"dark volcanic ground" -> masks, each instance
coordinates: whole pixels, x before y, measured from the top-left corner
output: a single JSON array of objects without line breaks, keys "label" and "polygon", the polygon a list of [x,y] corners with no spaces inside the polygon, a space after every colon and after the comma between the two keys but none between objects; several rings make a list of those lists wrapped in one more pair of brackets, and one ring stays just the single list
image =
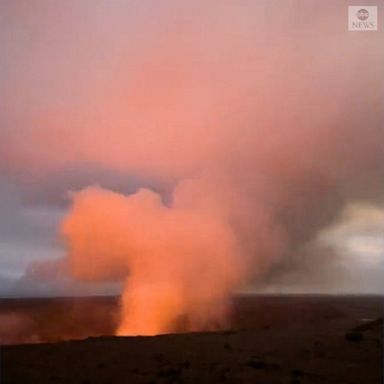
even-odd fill
[{"label": "dark volcanic ground", "polygon": [[[231,331],[214,333],[178,334],[153,337],[94,337],[83,340],[55,343],[2,346],[1,351],[1,383],[241,383],[272,384],[277,383],[303,384],[308,383],[322,383],[369,384],[382,383],[383,355],[382,343],[383,335],[382,329],[383,297],[353,296],[249,296],[235,298]],[[61,338],[77,338],[110,334],[116,321],[114,314],[118,302],[113,298],[83,298],[79,299],[66,299],[6,300],[0,301],[0,336],[3,344],[22,341],[57,340]]]}]

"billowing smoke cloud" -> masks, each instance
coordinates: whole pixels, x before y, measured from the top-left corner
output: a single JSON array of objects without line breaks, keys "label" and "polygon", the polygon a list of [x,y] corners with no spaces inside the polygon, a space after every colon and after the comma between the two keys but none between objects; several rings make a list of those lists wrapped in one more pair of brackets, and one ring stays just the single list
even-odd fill
[{"label": "billowing smoke cloud", "polygon": [[238,264],[235,259],[234,238],[229,226],[221,212],[197,200],[185,200],[182,192],[175,194],[178,200],[173,203],[171,208],[164,206],[158,194],[142,189],[133,195],[125,196],[97,188],[90,188],[75,194],[73,210],[63,224],[63,232],[70,242],[70,267],[74,276],[80,279],[92,280],[117,279],[128,275],[122,301],[122,320],[118,333],[127,334],[155,334],[171,330],[177,319],[187,316],[191,327],[203,327],[221,320],[226,303],[225,301],[240,276]]},{"label": "billowing smoke cloud", "polygon": [[[6,107],[1,119],[5,138],[0,144],[4,172],[20,179],[53,173],[65,167],[100,167],[156,180],[170,186],[167,195],[147,188],[128,195],[98,187],[90,187],[73,193],[73,205],[63,223],[61,231],[67,244],[69,271],[76,279],[88,281],[125,280],[119,334],[151,334],[172,331],[179,321],[186,321],[189,329],[202,329],[223,321],[231,291],[292,257],[325,226],[332,222],[347,201],[367,200],[380,205],[384,188],[383,76],[384,53],[379,47],[383,32],[353,33],[346,30],[347,3],[291,2],[174,2],[74,2],[42,3],[39,14],[25,2],[4,3],[6,47],[10,60],[20,66],[6,66]],[[16,43],[11,37],[21,13],[29,15]]]}]

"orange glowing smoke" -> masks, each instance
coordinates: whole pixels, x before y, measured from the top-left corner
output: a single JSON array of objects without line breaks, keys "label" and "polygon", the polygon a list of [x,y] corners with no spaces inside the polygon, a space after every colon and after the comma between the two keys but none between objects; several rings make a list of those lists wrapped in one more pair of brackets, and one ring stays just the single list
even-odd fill
[{"label": "orange glowing smoke", "polygon": [[74,195],[72,210],[64,221],[62,230],[69,243],[69,259],[71,272],[75,278],[94,281],[122,278],[126,279],[121,302],[121,317],[117,335],[150,335],[173,331],[182,319],[190,330],[201,329],[223,321],[227,305],[228,294],[238,280],[240,272],[233,259],[235,245],[233,235],[229,227],[217,211],[203,202],[179,199],[169,208],[162,203],[159,195],[149,190],[141,189],[135,195],[126,196],[96,187],[90,187]]},{"label": "orange glowing smoke", "polygon": [[[73,195],[73,207],[64,220],[62,232],[68,246],[68,259],[72,278],[85,281],[125,281],[118,334],[154,334],[178,330],[183,323],[188,330],[205,329],[226,320],[229,292],[265,271],[280,259],[292,256],[334,218],[345,202],[361,199],[377,201],[382,198],[383,151],[383,77],[378,75],[384,63],[381,34],[344,34],[344,13],[324,2],[303,2],[299,7],[268,1],[172,1],[121,1],[79,2],[46,2],[24,7],[23,2],[5,2],[5,36],[11,37],[5,46],[4,107],[1,112],[0,168],[16,178],[26,177],[25,186],[42,185],[44,199],[50,195],[51,174],[62,180],[65,188],[103,181],[98,177],[82,180],[84,169],[107,171],[120,182],[127,174],[139,180],[138,185],[165,183],[173,199],[166,205],[158,194],[145,188],[127,196],[97,187],[87,188]],[[297,25],[297,19],[306,19],[310,14],[311,22]],[[55,199],[63,193],[53,187]],[[83,181],[75,184],[68,175]],[[126,180],[128,190],[132,180]]]}]

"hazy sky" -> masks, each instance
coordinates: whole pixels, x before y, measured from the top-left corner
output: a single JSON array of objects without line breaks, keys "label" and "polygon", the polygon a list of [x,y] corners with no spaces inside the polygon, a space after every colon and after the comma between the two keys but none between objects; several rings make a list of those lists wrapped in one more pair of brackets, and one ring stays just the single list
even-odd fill
[{"label": "hazy sky", "polygon": [[[165,204],[171,204],[173,188],[180,182],[204,173],[212,180],[230,179],[229,184],[234,185],[238,211],[254,210],[257,214],[245,219],[247,229],[241,235],[245,243],[259,225],[260,207],[278,206],[273,215],[273,222],[287,229],[289,256],[275,257],[251,285],[248,281],[245,288],[275,292],[384,292],[384,209],[383,205],[384,161],[383,111],[384,77],[383,28],[376,32],[347,32],[347,5],[360,4],[355,1],[271,1],[81,0],[1,0],[0,5],[0,242],[0,295],[68,294],[108,292],[116,288],[114,284],[75,284],[55,272],[56,264],[46,264],[46,278],[37,280],[25,272],[32,263],[66,257],[66,248],[56,232],[70,205],[70,192],[95,184],[129,196],[143,186],[160,193]],[[379,6],[379,19],[383,12],[384,2],[367,2]],[[252,197],[264,203],[253,204]]]}]

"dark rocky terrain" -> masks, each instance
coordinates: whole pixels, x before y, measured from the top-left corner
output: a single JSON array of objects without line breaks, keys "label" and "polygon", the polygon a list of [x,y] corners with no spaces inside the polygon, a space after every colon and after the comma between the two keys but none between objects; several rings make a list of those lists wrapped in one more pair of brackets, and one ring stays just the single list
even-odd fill
[{"label": "dark rocky terrain", "polygon": [[[114,315],[117,303],[115,298],[58,299],[35,302],[32,310],[27,302],[2,304],[1,311],[3,318],[13,305],[13,317],[23,314],[25,322],[18,325],[30,327],[14,337],[27,338],[26,333],[34,330],[35,340],[58,340],[60,331],[70,338],[93,336],[86,339],[61,342],[1,346],[1,375],[2,383],[238,383],[276,384],[281,383],[299,384],[316,383],[374,384],[383,382],[383,341],[383,302],[380,296],[250,296],[235,298],[231,330],[218,332],[162,335],[154,337],[117,337],[107,336],[116,320]],[[59,306],[63,318],[49,319]],[[38,314],[37,307],[47,312]],[[28,320],[33,311],[34,318]]]}]

